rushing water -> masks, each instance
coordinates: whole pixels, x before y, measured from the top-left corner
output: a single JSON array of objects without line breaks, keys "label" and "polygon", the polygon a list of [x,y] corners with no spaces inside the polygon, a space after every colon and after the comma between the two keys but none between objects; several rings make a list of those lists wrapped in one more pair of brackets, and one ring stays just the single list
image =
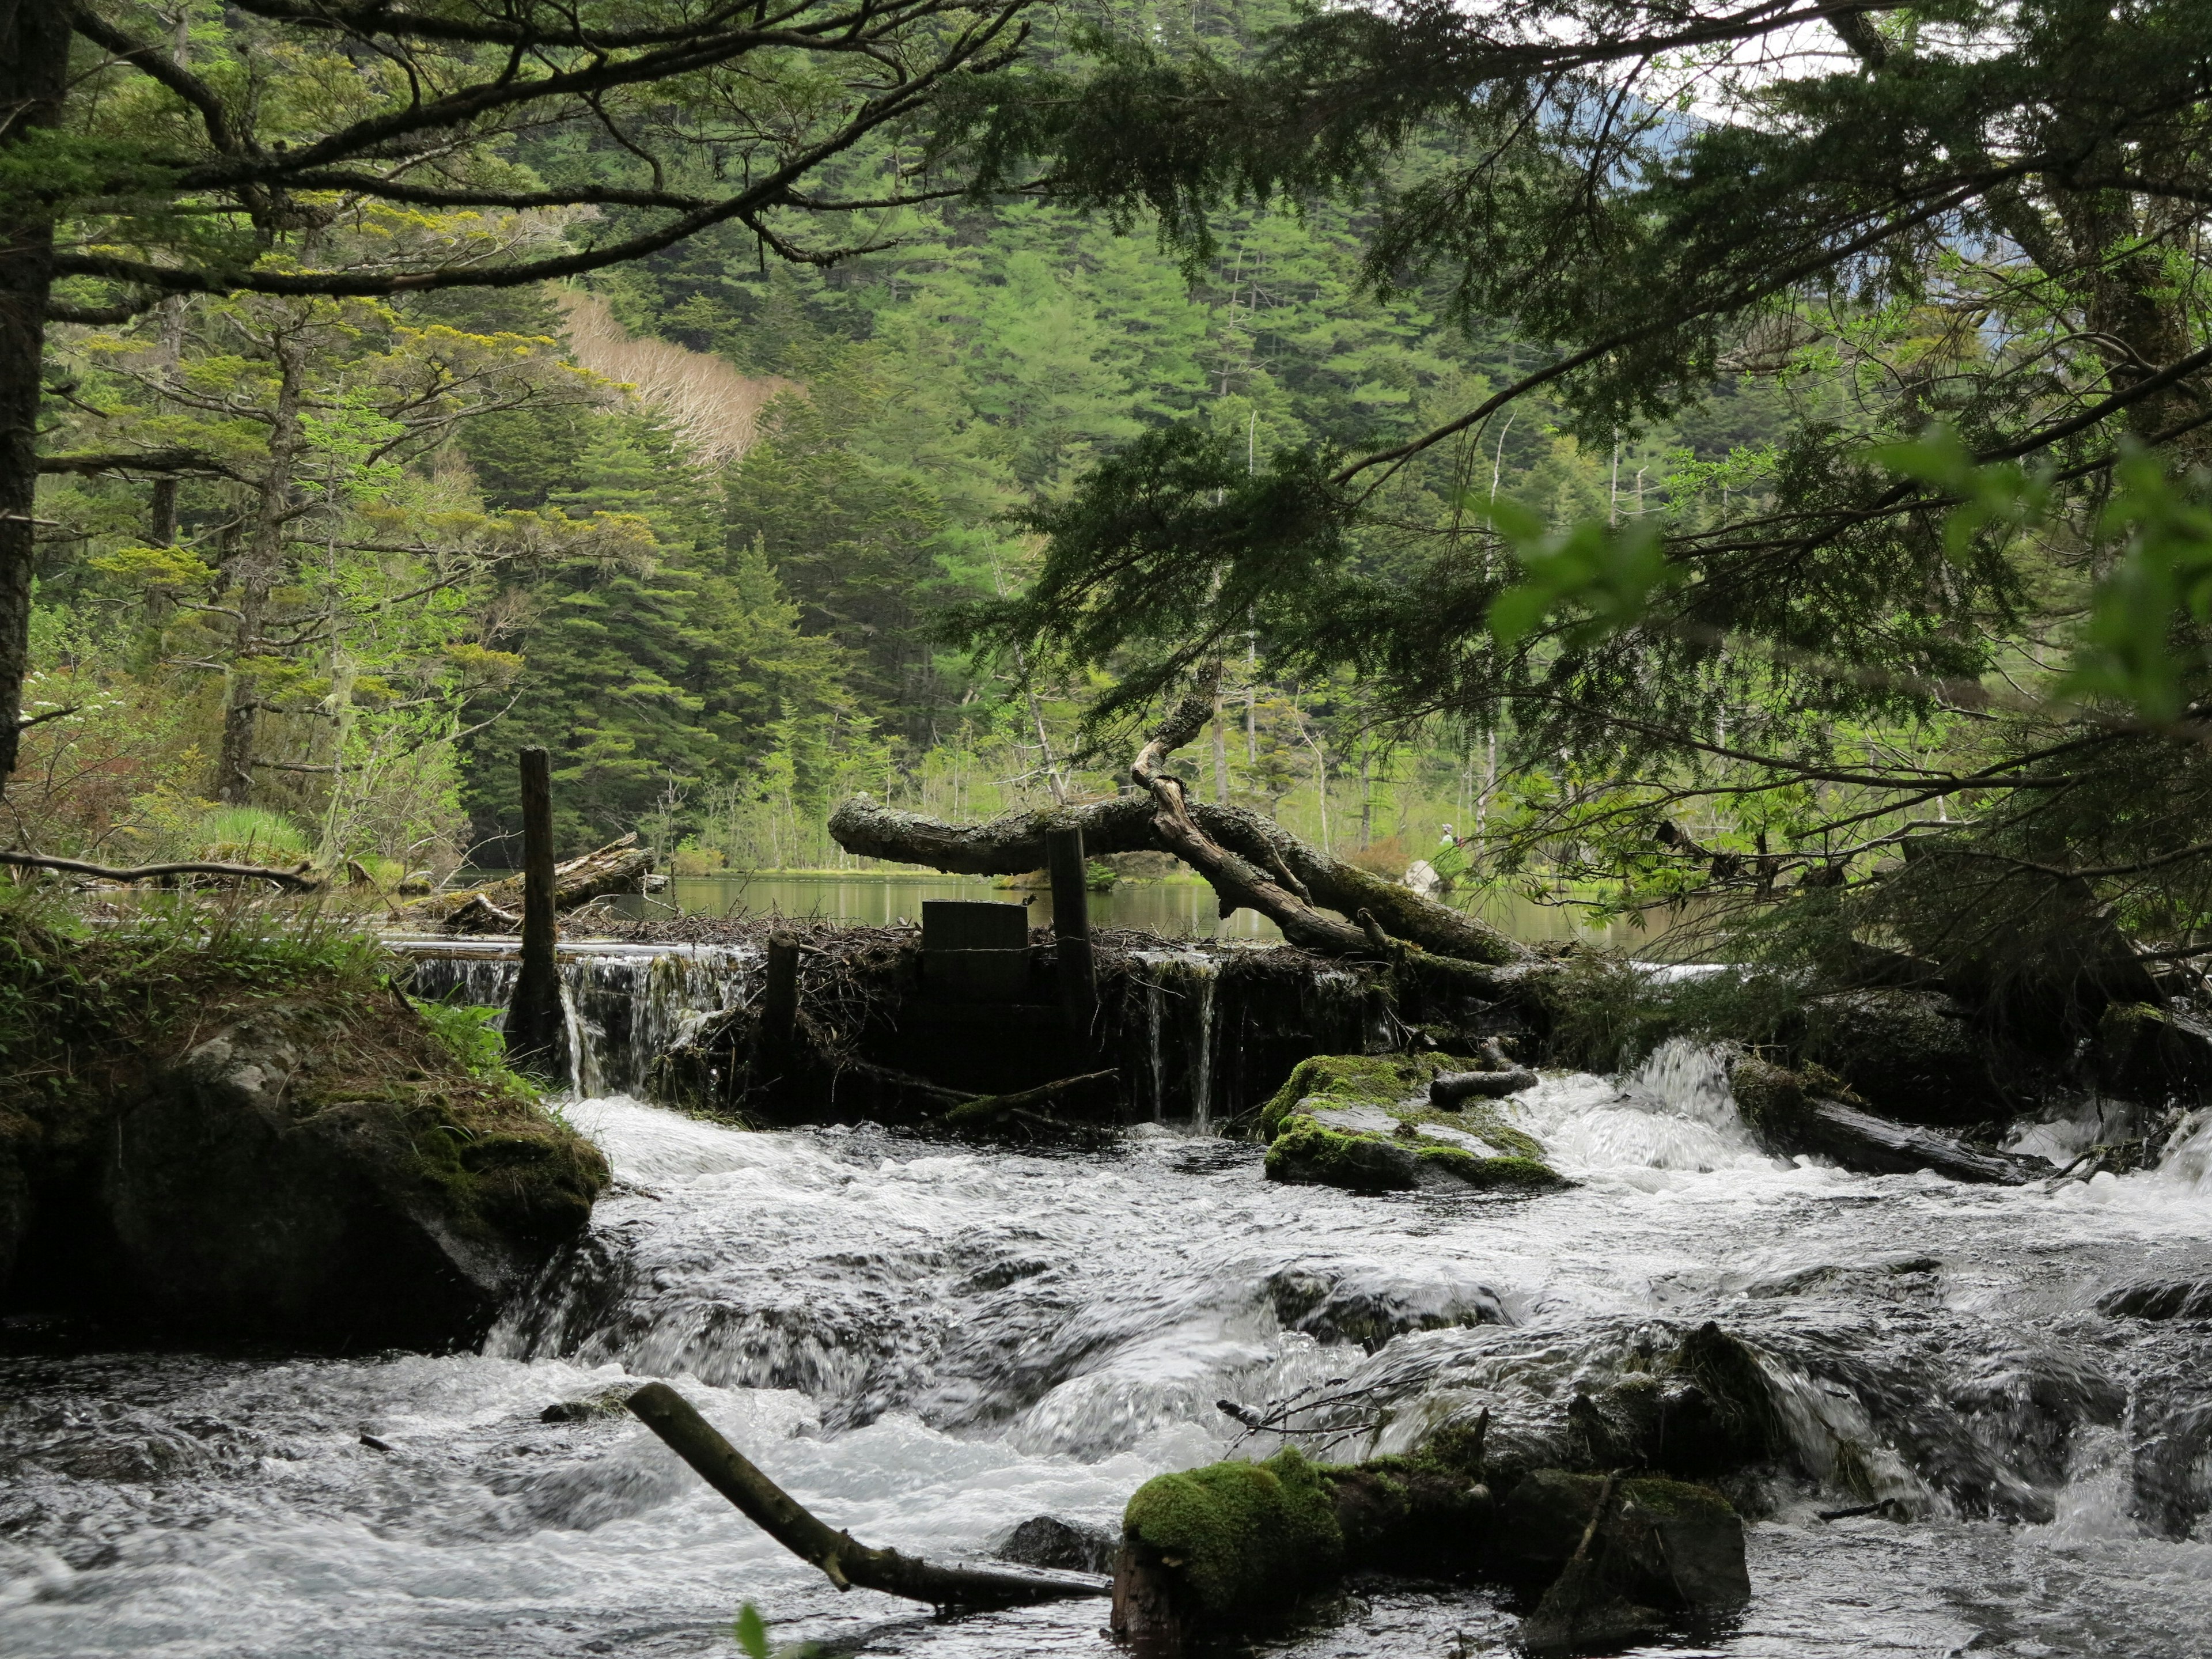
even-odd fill
[{"label": "rushing water", "polygon": [[[568,1108],[618,1172],[587,1247],[512,1312],[478,1354],[313,1359],[147,1353],[46,1355],[26,1332],[0,1364],[0,1653],[31,1656],[728,1655],[731,1616],[752,1599],[780,1641],[811,1637],[839,1653],[951,1658],[1109,1654],[1103,1603],[1077,1602],[950,1622],[866,1591],[842,1595],[762,1536],[623,1415],[541,1422],[544,1407],[665,1376],[805,1503],[866,1540],[930,1553],[979,1553],[1010,1525],[1044,1511],[1107,1524],[1148,1474],[1224,1455],[1235,1429],[1214,1401],[1259,1401],[1335,1378],[1364,1393],[1336,1450],[1398,1446],[1440,1418],[1490,1405],[1503,1435],[1552,1433],[1573,1383],[1601,1382],[1635,1348],[1711,1317],[1760,1346],[1790,1395],[1803,1456],[1856,1464],[1902,1519],[1816,1517],[1858,1500],[1830,1486],[1784,1482],[1749,1535],[1755,1602],[1712,1653],[1736,1656],[2212,1655],[2212,1543],[2202,1534],[2212,1336],[2203,1323],[2106,1318],[2094,1300],[2120,1282],[2212,1273],[2212,1127],[2182,1144],[2160,1170],[2045,1190],[1961,1188],[1932,1177],[1862,1177],[1753,1152],[1708,1060],[1678,1048],[1626,1083],[1553,1078],[1514,1108],[1581,1184],[1534,1199],[1430,1193],[1368,1198],[1263,1182],[1255,1148],[1148,1127],[1111,1152],[1054,1157],[956,1148],[864,1129],[745,1134],[611,1095]],[[1375,1583],[1269,1654],[1384,1657],[1502,1653],[1515,1621],[1482,1589]]]}]

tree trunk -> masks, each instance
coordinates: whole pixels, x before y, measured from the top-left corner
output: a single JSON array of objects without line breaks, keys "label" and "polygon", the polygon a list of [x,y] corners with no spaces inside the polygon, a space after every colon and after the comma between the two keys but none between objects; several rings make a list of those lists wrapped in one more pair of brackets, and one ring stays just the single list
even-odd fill
[{"label": "tree trunk", "polygon": [[[53,215],[50,204],[18,198],[16,205],[0,214],[0,785],[15,769],[18,753],[23,683],[28,672],[28,631],[35,548],[36,449],[46,310],[53,278]],[[0,155],[58,124],[66,82],[70,29],[65,13],[53,0],[0,0]]]},{"label": "tree trunk", "polygon": [[307,352],[303,340],[279,325],[270,341],[281,377],[270,436],[270,459],[247,546],[230,571],[238,614],[218,763],[217,796],[227,805],[247,805],[253,793],[255,748],[262,699],[253,661],[262,654],[268,600],[286,570],[285,549],[290,535],[292,487],[296,462],[307,442],[300,416]]},{"label": "tree trunk", "polygon": [[[1089,857],[1136,851],[1179,851],[1163,839],[1154,822],[1155,802],[1148,793],[1131,793],[1061,811],[1018,813],[975,825],[951,824],[883,806],[865,794],[842,803],[830,821],[831,834],[848,852],[964,874],[1013,875],[1036,871],[1046,863],[1045,831],[1059,823],[1079,827]],[[1186,802],[1191,818],[1207,838],[1318,905],[1352,918],[1365,908],[1388,934],[1438,954],[1494,967],[1532,960],[1529,950],[1488,924],[1315,848],[1271,820],[1247,809]],[[1369,948],[1363,934],[1356,948]]]}]

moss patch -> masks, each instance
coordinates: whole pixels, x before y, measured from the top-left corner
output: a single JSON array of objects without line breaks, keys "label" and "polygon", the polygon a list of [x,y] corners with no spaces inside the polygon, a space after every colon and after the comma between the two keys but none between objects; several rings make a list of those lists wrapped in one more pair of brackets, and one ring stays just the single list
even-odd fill
[{"label": "moss patch", "polygon": [[[1318,1055],[1302,1061],[1261,1113],[1261,1129],[1270,1143],[1264,1166],[1269,1179],[1367,1192],[1413,1189],[1428,1175],[1449,1175],[1480,1189],[1540,1190],[1568,1184],[1544,1163],[1544,1149],[1536,1139],[1510,1125],[1494,1103],[1472,1100],[1461,1111],[1447,1112],[1430,1106],[1425,1093],[1429,1081],[1442,1073],[1483,1069],[1481,1062],[1449,1054]],[[1447,1127],[1475,1137],[1503,1155],[1486,1158],[1465,1146],[1438,1144],[1419,1134],[1425,1124]],[[1322,1121],[1334,1108],[1363,1108],[1372,1124]]]},{"label": "moss patch", "polygon": [[1261,1112],[1261,1137],[1272,1139],[1302,1102],[1317,1097],[1338,1103],[1395,1106],[1423,1093],[1431,1079],[1441,1072],[1477,1069],[1480,1062],[1460,1057],[1430,1054],[1394,1054],[1387,1055],[1316,1055],[1302,1060]]},{"label": "moss patch", "polygon": [[[486,1296],[501,1263],[525,1266],[582,1228],[609,1176],[603,1157],[479,1046],[465,1053],[391,984],[395,961],[373,940],[310,916],[228,915],[190,903],[77,935],[65,916],[43,914],[19,900],[0,906],[0,1292],[6,1291],[13,1251],[39,1231],[37,1276],[65,1275],[40,1294],[103,1296],[154,1316],[155,1285],[179,1330],[295,1334],[330,1324],[426,1344],[441,1336],[403,1318],[411,1297],[427,1306],[459,1279],[435,1255],[476,1264],[469,1296]],[[398,1311],[381,1325],[357,1304],[374,1286]],[[316,1289],[319,1272],[352,1273],[344,1296]]]},{"label": "moss patch", "polygon": [[1319,1470],[1291,1449],[1260,1463],[1226,1462],[1156,1477],[1133,1494],[1124,1515],[1124,1535],[1131,1546],[1151,1553],[1176,1575],[1194,1609],[1210,1622],[1226,1626],[1240,1626],[1279,1613],[1312,1588],[1332,1582],[1342,1569],[1345,1545],[1329,1487]]},{"label": "moss patch", "polygon": [[1327,1185],[1353,1191],[1407,1190],[1419,1185],[1419,1155],[1411,1148],[1376,1136],[1341,1132],[1324,1127],[1311,1116],[1292,1116],[1286,1128],[1270,1145],[1264,1161],[1267,1178],[1285,1182]]}]

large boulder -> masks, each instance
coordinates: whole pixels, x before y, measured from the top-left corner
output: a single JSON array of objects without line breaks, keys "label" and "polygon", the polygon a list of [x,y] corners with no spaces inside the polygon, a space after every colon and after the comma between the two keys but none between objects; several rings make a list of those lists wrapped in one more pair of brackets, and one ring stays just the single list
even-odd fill
[{"label": "large boulder", "polygon": [[1493,1073],[1519,1088],[1534,1085],[1534,1074],[1504,1066],[1438,1054],[1316,1056],[1302,1062],[1261,1114],[1261,1130],[1270,1141],[1264,1165],[1268,1179],[1286,1182],[1328,1185],[1361,1193],[1405,1190],[1431,1185],[1541,1191],[1565,1184],[1550,1167],[1537,1139],[1510,1124],[1492,1102],[1462,1091],[1449,1108],[1432,1104],[1430,1090],[1437,1079]]},{"label": "large boulder", "polygon": [[[313,965],[276,982],[187,961],[179,972],[100,988],[111,1024],[94,1032],[77,1008],[58,1007],[33,1074],[0,1086],[0,1305],[88,1315],[111,1326],[192,1340],[245,1338],[317,1347],[447,1346],[475,1340],[511,1292],[584,1225],[608,1175],[601,1156],[501,1069],[463,1059],[404,998],[361,974]],[[70,946],[48,939],[47,951],[65,959]]]},{"label": "large boulder", "polygon": [[1990,1073],[1989,1048],[1969,1026],[1966,1011],[1949,997],[1934,990],[1868,988],[1813,998],[1805,1007],[1804,1055],[1844,1079],[1855,1092],[1887,1115],[1937,1126],[1975,1124],[2009,1109]]},{"label": "large boulder", "polygon": [[1169,1653],[1279,1626],[1352,1570],[1499,1580],[1553,1603],[1553,1626],[1576,1632],[1608,1616],[1639,1636],[1658,1634],[1684,1618],[1737,1607],[1749,1595],[1742,1525],[1727,1502],[1711,1489],[1654,1475],[1618,1480],[1548,1468],[1490,1474],[1480,1431],[1445,1433],[1417,1453],[1346,1466],[1316,1465],[1291,1449],[1261,1462],[1230,1462],[1154,1478],[1130,1498],[1115,1571],[1114,1631],[1144,1649]]}]

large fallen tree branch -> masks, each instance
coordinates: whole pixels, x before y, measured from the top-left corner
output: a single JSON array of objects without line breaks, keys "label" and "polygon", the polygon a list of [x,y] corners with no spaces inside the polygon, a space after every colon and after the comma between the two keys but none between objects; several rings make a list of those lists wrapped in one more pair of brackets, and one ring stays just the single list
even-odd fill
[{"label": "large fallen tree branch", "polygon": [[1005,1565],[939,1565],[885,1548],[869,1548],[820,1520],[782,1491],[709,1425],[684,1397],[664,1383],[652,1382],[630,1395],[628,1408],[722,1495],[783,1547],[823,1571],[841,1592],[856,1586],[930,1604],[940,1609],[982,1610],[1109,1594],[1111,1582],[1100,1576]]},{"label": "large fallen tree branch", "polygon": [[1363,927],[1325,913],[1285,884],[1295,880],[1285,869],[1267,870],[1221,845],[1200,828],[1190,813],[1182,781],[1164,769],[1169,755],[1196,737],[1212,716],[1218,664],[1201,675],[1131,764],[1131,777],[1154,802],[1151,829],[1161,845],[1204,877],[1213,886],[1224,916],[1238,908],[1249,908],[1273,921],[1291,943],[1333,955],[1358,954],[1388,946]]},{"label": "large fallen tree branch", "polygon": [[[653,863],[652,853],[637,846],[635,832],[555,867],[555,901],[556,910],[570,910],[597,898],[617,893],[641,891]],[[523,879],[518,875],[477,888],[450,891],[413,901],[400,912],[406,918],[465,932],[514,931],[523,899]]]},{"label": "large fallen tree branch", "polygon": [[106,866],[78,860],[0,849],[0,865],[81,874],[105,880],[129,884],[180,875],[207,875],[268,881],[288,891],[310,891],[320,889],[325,884],[304,863],[290,870],[218,861],[183,861],[131,867]]},{"label": "large fallen tree branch", "polygon": [[[1195,848],[1216,866],[1202,869],[1228,910],[1244,904],[1284,924],[1273,908],[1318,924],[1303,939],[1285,926],[1285,936],[1321,951],[1372,954],[1375,943],[1364,927],[1346,927],[1319,912],[1328,909],[1353,922],[1364,909],[1382,933],[1443,956],[1495,967],[1531,960],[1529,951],[1490,925],[1308,845],[1273,822],[1249,810],[1193,801],[1179,789],[1181,818],[1194,832],[1164,833],[1158,793],[1148,785],[1109,800],[1002,817],[977,825],[954,825],[885,807],[864,793],[845,801],[830,818],[831,835],[848,852],[964,874],[1013,876],[1045,866],[1045,831],[1062,824],[1080,828],[1088,855],[1163,850],[1190,861],[1186,848]],[[1154,776],[1169,754],[1199,729],[1188,724],[1175,744],[1148,744]]]}]

